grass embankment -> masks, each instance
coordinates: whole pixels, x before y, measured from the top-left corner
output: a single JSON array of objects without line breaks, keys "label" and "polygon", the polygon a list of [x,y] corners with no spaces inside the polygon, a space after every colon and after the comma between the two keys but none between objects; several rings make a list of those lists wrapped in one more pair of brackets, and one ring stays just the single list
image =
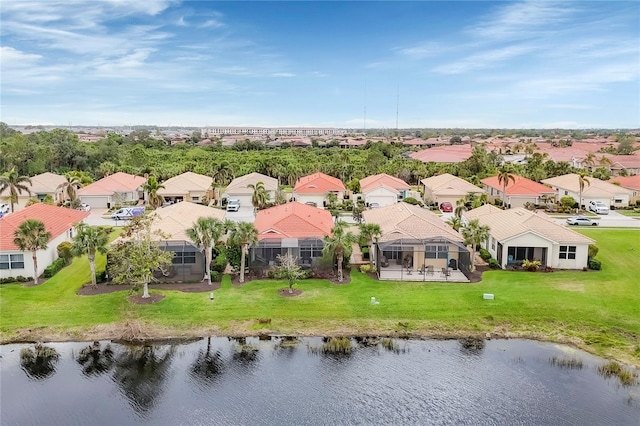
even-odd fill
[{"label": "grass embankment", "polygon": [[[495,337],[522,337],[570,343],[597,354],[640,365],[640,268],[638,264],[640,249],[640,230],[580,229],[598,242],[603,271],[562,271],[551,273],[534,273],[503,271],[486,271],[480,284],[447,284],[380,282],[358,272],[352,272],[350,284],[338,286],[322,280],[306,280],[297,285],[305,291],[299,297],[287,298],[277,295],[277,290],[287,286],[279,281],[252,281],[241,287],[232,286],[228,277],[224,278],[220,289],[215,291],[215,301],[209,301],[209,293],[185,293],[177,291],[163,291],[167,298],[154,305],[133,305],[128,302],[126,292],[89,296],[76,296],[75,291],[90,279],[87,259],[78,259],[39,287],[23,287],[18,284],[0,286],[1,335],[2,341],[90,339],[118,338],[126,330],[140,328],[143,337],[169,337],[215,335],[255,335],[259,333],[310,335],[395,335],[440,337],[483,336],[488,333]],[[482,293],[495,293],[495,300],[482,300]],[[381,302],[378,306],[369,303],[372,296]],[[104,268],[104,258],[100,257],[98,269]]]}]

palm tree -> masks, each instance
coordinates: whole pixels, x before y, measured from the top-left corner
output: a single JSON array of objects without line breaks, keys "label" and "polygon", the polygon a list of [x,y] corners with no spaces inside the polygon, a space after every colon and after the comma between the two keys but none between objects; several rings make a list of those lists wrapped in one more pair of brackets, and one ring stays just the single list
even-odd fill
[{"label": "palm tree", "polygon": [[268,192],[264,186],[263,182],[260,181],[255,184],[250,184],[246,187],[253,190],[252,201],[253,206],[258,210],[264,208],[266,204],[270,201],[270,196]]},{"label": "palm tree", "polygon": [[200,249],[204,251],[205,259],[205,277],[207,280],[209,285],[212,285],[210,269],[212,253],[212,249],[221,239],[225,232],[224,223],[216,218],[204,217],[199,217],[192,227],[187,229],[186,232],[189,237]]},{"label": "palm tree", "polygon": [[587,153],[583,161],[584,164],[590,168],[594,166],[595,165],[596,155],[592,152],[591,151]]},{"label": "palm tree", "polygon": [[457,216],[453,216],[446,221],[446,223],[452,227],[455,231],[459,231],[462,225],[462,221],[460,217],[456,215]]},{"label": "palm tree", "polygon": [[515,183],[515,176],[511,172],[511,168],[504,166],[498,170],[498,174],[497,176],[499,185],[501,183],[503,187],[502,196],[502,200],[503,208],[506,208],[506,188],[510,180]]},{"label": "palm tree", "polygon": [[102,228],[89,226],[81,223],[76,226],[77,234],[74,238],[71,250],[72,250],[73,255],[78,257],[86,254],[89,261],[91,274],[92,286],[97,288],[96,267],[95,257],[97,252],[104,254],[107,252],[108,236]]},{"label": "palm tree", "polygon": [[374,260],[373,257],[374,250],[373,249],[373,242],[378,242],[378,240],[382,234],[382,230],[378,224],[372,224],[360,224],[359,227],[360,232],[359,237],[362,240],[366,240],[369,248],[369,255],[370,265],[372,265]]},{"label": "palm tree", "polygon": [[583,198],[582,196],[585,186],[590,186],[590,182],[588,178],[587,178],[585,174],[579,174],[578,176],[579,190],[579,208],[583,208]]},{"label": "palm tree", "polygon": [[11,205],[11,212],[14,212],[14,205],[18,200],[18,195],[25,191],[30,197],[32,194],[29,188],[25,183],[32,185],[30,178],[26,176],[20,176],[14,166],[11,170],[0,176],[0,193],[7,189],[8,189],[8,198]]},{"label": "palm tree", "polygon": [[463,227],[461,233],[464,239],[465,244],[471,245],[472,249],[471,262],[471,271],[475,271],[475,257],[476,247],[489,238],[490,228],[485,225],[480,225],[479,220],[477,219],[472,219],[467,225]]},{"label": "palm tree", "polygon": [[158,190],[165,188],[162,184],[160,184],[155,176],[151,174],[148,178],[146,182],[142,185],[142,189],[147,193],[148,202],[152,209],[156,209],[160,207],[164,202],[163,196],[158,194]]},{"label": "palm tree", "polygon": [[67,174],[65,177],[66,181],[57,186],[57,190],[61,190],[61,191],[65,192],[70,202],[70,207],[77,198],[76,190],[81,187],[81,180],[76,176],[71,175]]},{"label": "palm tree", "polygon": [[339,221],[333,227],[331,236],[327,235],[324,238],[323,254],[329,254],[337,259],[338,275],[338,281],[343,282],[343,273],[342,269],[343,261],[345,256],[350,256],[352,248],[352,246],[357,240],[356,236],[352,233],[345,230],[346,223]]},{"label": "palm tree", "polygon": [[228,162],[223,162],[217,165],[216,165],[212,173],[212,186],[214,189],[214,197],[216,200],[216,205],[220,198],[220,193],[222,187],[228,184],[233,177],[233,171]]},{"label": "palm tree", "polygon": [[248,253],[249,246],[257,244],[258,240],[258,232],[253,223],[247,222],[239,222],[231,231],[229,239],[235,244],[241,245],[240,279],[239,279],[242,284],[244,282],[244,278],[246,254]]},{"label": "palm tree", "polygon": [[15,230],[13,243],[22,251],[31,251],[32,253],[34,276],[34,284],[38,285],[38,280],[37,251],[46,249],[51,236],[50,232],[46,231],[44,223],[42,221],[35,219],[27,219],[19,225],[18,229]]}]

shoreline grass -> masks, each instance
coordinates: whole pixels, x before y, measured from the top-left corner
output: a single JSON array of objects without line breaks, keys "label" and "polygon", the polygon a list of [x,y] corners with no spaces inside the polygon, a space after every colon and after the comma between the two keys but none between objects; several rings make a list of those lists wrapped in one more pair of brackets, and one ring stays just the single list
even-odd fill
[{"label": "shoreline grass", "polygon": [[[590,229],[579,230],[598,241],[603,271],[560,271],[549,273],[490,271],[484,273],[482,282],[473,284],[382,282],[356,271],[352,272],[350,284],[338,286],[323,280],[305,280],[296,285],[304,292],[298,297],[286,298],[276,295],[279,289],[287,287],[284,282],[267,280],[249,282],[241,287],[232,286],[229,277],[224,278],[212,302],[208,293],[188,293],[162,290],[166,298],[155,305],[133,305],[127,301],[127,291],[93,296],[79,296],[75,294],[79,287],[90,280],[87,258],[80,258],[40,286],[26,287],[16,284],[0,285],[0,342],[115,339],[134,332],[143,338],[222,336],[246,336],[262,334],[276,334],[298,336],[362,336],[432,338],[524,338],[570,344],[600,356],[640,366],[640,288],[637,261],[640,250],[640,230]],[[482,294],[487,292],[496,294],[493,301],[482,300]],[[104,256],[97,258],[98,270],[104,267]],[[372,295],[381,305],[370,305]]]}]

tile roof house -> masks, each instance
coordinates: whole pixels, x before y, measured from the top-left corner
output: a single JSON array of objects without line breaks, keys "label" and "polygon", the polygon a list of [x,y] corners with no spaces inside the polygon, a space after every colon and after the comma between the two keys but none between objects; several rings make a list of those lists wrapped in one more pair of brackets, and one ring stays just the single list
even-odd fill
[{"label": "tile roof house", "polygon": [[185,173],[175,176],[163,182],[164,188],[159,189],[157,193],[165,198],[166,201],[173,202],[187,201],[200,203],[205,197],[210,200],[213,196],[212,179],[210,176],[201,175],[191,172],[185,172]]},{"label": "tile roof house", "polygon": [[361,193],[364,197],[365,204],[369,206],[373,203],[377,203],[378,206],[385,206],[393,204],[407,197],[407,192],[411,189],[410,185],[398,178],[383,173],[367,177],[360,180]]},{"label": "tile roof house", "polygon": [[483,194],[485,190],[478,187],[465,180],[447,173],[420,180],[424,190],[424,199],[432,201],[439,205],[444,202],[450,202],[454,207],[457,201],[463,199],[468,193]]},{"label": "tile roof house", "polygon": [[[17,211],[24,208],[30,198],[35,197],[42,201],[47,195],[51,195],[55,203],[62,202],[64,201],[65,195],[62,190],[58,189],[58,186],[66,181],[65,177],[60,175],[48,172],[47,172],[31,177],[30,176],[31,184],[25,183],[31,193],[23,192],[18,195],[18,199],[14,206],[14,210]],[[0,200],[4,200],[9,194],[8,189],[4,189],[0,194]]]},{"label": "tile roof house", "polygon": [[[632,191],[620,186],[615,185],[592,177],[586,177],[590,181],[584,188],[582,192],[582,205],[587,206],[590,201],[600,201],[615,208],[628,207],[632,195]],[[553,188],[557,193],[559,199],[565,196],[572,196],[576,202],[580,202],[579,175],[572,173],[543,180],[542,182]]]},{"label": "tile roof house", "polygon": [[[538,205],[543,203],[546,198],[555,198],[556,191],[542,184],[518,175],[512,175],[516,181],[509,180],[506,189],[506,194],[505,203],[508,208],[522,207],[527,203]],[[485,186],[485,192],[488,194],[490,201],[494,202],[497,199],[503,199],[503,183],[498,181],[498,177],[495,176],[486,178],[481,181]]]},{"label": "tile roof house", "polygon": [[521,208],[503,210],[491,205],[487,204],[478,208],[462,213],[463,221],[468,222],[475,219],[490,228],[490,237],[483,245],[500,264],[504,268],[520,265],[523,260],[539,260],[543,267],[566,269],[581,269],[587,266],[588,256],[588,246],[595,241],[553,221],[542,212],[534,212]]},{"label": "tile roof house", "polygon": [[444,146],[439,146],[412,153],[411,158],[424,162],[447,163],[459,163],[464,161],[471,157],[473,149],[471,145],[446,145]]},{"label": "tile roof house", "polygon": [[146,178],[129,174],[123,172],[119,172],[103,178],[89,185],[82,188],[77,191],[78,196],[82,202],[86,203],[93,208],[109,208],[126,203],[136,203],[143,198],[143,193],[141,187],[146,182]]},{"label": "tile roof house", "polygon": [[[223,221],[225,213],[223,210],[188,202],[182,202],[157,209],[150,215],[153,219],[152,224],[152,231],[160,231],[167,236],[167,241],[160,241],[160,247],[166,251],[171,251],[175,253],[171,267],[164,278],[182,281],[195,280],[201,280],[205,273],[205,260],[204,255],[188,236],[186,230],[192,227],[197,220],[202,217],[214,218]],[[156,278],[163,278],[161,274]],[[155,237],[158,241],[161,237]]]},{"label": "tile roof house", "polygon": [[274,265],[277,261],[277,255],[289,254],[297,257],[299,263],[303,266],[312,266],[322,257],[323,239],[325,235],[330,235],[334,224],[333,218],[329,211],[294,201],[262,210],[258,212],[254,224],[258,231],[259,246],[251,248],[250,257],[250,268],[261,268]]},{"label": "tile roof house", "polygon": [[464,245],[462,236],[445,223],[440,217],[426,209],[406,203],[399,203],[379,208],[367,210],[363,213],[364,222],[368,224],[378,224],[383,234],[374,245],[373,256],[380,280],[447,281],[469,282],[467,276],[470,264],[469,252]]},{"label": "tile roof house", "polygon": [[241,206],[252,206],[253,189],[249,188],[248,185],[255,185],[259,182],[263,183],[265,188],[269,194],[271,202],[275,199],[275,194],[278,188],[278,181],[277,179],[258,173],[255,172],[233,179],[227,187],[222,197],[229,199],[239,199]]},{"label": "tile roof house", "polygon": [[632,176],[620,176],[610,179],[608,182],[626,189],[633,191],[630,199],[630,205],[637,204],[640,199],[640,175],[636,175]]},{"label": "tile roof house", "polygon": [[323,173],[318,172],[298,179],[293,190],[293,196],[295,200],[301,203],[314,203],[315,206],[322,207],[326,206],[327,195],[330,193],[336,194],[339,203],[341,203],[344,197],[346,189],[341,180]]},{"label": "tile roof house", "polygon": [[74,226],[83,221],[89,214],[88,212],[49,205],[42,203],[37,203],[18,211],[0,218],[0,278],[15,277],[20,276],[31,277],[35,275],[33,267],[31,252],[22,252],[14,243],[14,233],[19,227],[21,223],[28,219],[37,219],[44,223],[46,231],[51,233],[51,237],[48,243],[47,249],[37,251],[38,267],[37,276],[57,258],[57,246],[64,241],[71,241],[75,234]]}]

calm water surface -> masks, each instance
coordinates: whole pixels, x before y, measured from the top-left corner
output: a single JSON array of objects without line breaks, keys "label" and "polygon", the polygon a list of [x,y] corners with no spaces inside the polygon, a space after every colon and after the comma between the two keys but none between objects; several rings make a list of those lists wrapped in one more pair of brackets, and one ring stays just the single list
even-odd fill
[{"label": "calm water surface", "polygon": [[[455,340],[395,341],[395,350],[352,339],[353,349],[350,355],[323,354],[313,350],[322,346],[322,338],[312,338],[289,341],[279,338],[267,340],[212,338],[191,343],[138,347],[100,341],[99,350],[90,343],[47,343],[51,357],[21,358],[21,349],[33,349],[35,345],[6,345],[1,347],[0,372],[0,421],[1,425],[118,425],[141,424],[194,425],[328,425],[350,424],[437,425],[441,424],[562,425],[640,425],[640,386],[622,387],[615,378],[605,379],[595,369],[605,361],[566,346],[519,340],[493,340],[471,347]],[[581,363],[570,368],[551,362],[555,360],[575,360]]]}]

